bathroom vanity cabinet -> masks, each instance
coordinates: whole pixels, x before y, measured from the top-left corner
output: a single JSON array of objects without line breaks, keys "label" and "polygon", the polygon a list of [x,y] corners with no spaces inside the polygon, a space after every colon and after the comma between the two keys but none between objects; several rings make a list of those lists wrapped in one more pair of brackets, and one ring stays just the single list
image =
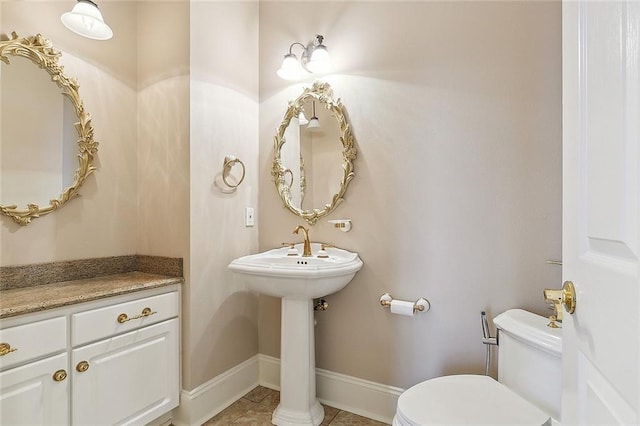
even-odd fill
[{"label": "bathroom vanity cabinet", "polygon": [[45,311],[1,319],[0,342],[10,346],[0,347],[0,393],[0,424],[52,425],[146,424],[166,413],[178,405],[179,381],[179,314],[180,300],[179,285],[173,285],[139,291]]}]

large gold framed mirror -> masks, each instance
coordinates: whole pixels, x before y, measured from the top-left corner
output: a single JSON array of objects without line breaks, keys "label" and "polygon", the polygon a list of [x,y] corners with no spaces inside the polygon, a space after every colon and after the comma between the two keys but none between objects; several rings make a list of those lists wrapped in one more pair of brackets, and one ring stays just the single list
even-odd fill
[{"label": "large gold framed mirror", "polygon": [[358,155],[350,123],[340,99],[334,99],[332,89],[328,83],[317,81],[310,88],[306,88],[300,96],[290,102],[274,138],[274,158],[271,172],[278,192],[286,208],[312,225],[319,219],[329,214],[342,202],[349,183],[354,177],[354,161]]},{"label": "large gold framed mirror", "polygon": [[65,75],[63,68],[58,62],[61,53],[53,47],[51,42],[39,34],[21,39],[14,31],[8,40],[0,40],[0,168],[0,212],[24,227],[34,219],[57,210],[79,194],[79,189],[95,168],[93,161],[98,145],[94,138],[90,114],[86,112],[78,91],[79,86],[76,80]]}]

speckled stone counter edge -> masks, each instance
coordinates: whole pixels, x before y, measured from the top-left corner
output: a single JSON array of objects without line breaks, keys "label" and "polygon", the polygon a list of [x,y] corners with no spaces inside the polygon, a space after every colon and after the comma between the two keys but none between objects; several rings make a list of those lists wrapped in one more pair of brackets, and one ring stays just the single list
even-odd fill
[{"label": "speckled stone counter edge", "polygon": [[136,271],[92,278],[19,288],[2,291],[0,302],[0,319],[58,308],[85,302],[161,287],[177,284],[182,284],[185,280],[181,277],[172,277]]},{"label": "speckled stone counter edge", "polygon": [[73,281],[137,271],[174,277],[183,277],[183,259],[141,255],[125,255],[112,257],[85,259],[13,266],[6,266],[0,267],[0,291],[48,284],[66,281]]}]

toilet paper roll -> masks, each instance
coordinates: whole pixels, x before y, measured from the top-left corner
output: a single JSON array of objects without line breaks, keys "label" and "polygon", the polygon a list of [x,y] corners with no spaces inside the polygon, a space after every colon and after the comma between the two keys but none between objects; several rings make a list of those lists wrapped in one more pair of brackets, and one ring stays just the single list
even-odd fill
[{"label": "toilet paper roll", "polygon": [[390,307],[391,313],[408,316],[414,316],[414,304],[413,302],[398,300],[391,300]]}]

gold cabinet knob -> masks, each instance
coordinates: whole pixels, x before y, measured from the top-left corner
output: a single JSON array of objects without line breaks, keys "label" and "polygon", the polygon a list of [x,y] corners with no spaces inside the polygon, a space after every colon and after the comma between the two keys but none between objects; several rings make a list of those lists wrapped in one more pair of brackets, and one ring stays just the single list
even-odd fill
[{"label": "gold cabinet knob", "polygon": [[80,361],[76,366],[76,370],[79,372],[86,372],[89,368],[89,363],[86,361]]},{"label": "gold cabinet knob", "polygon": [[17,349],[15,348],[11,348],[10,344],[6,343],[0,343],[0,356],[3,356],[9,354],[9,353],[17,351]]},{"label": "gold cabinet knob", "polygon": [[66,371],[61,369],[62,370],[57,370],[53,375],[53,380],[57,382],[60,382],[65,380],[67,376],[67,372]]}]

